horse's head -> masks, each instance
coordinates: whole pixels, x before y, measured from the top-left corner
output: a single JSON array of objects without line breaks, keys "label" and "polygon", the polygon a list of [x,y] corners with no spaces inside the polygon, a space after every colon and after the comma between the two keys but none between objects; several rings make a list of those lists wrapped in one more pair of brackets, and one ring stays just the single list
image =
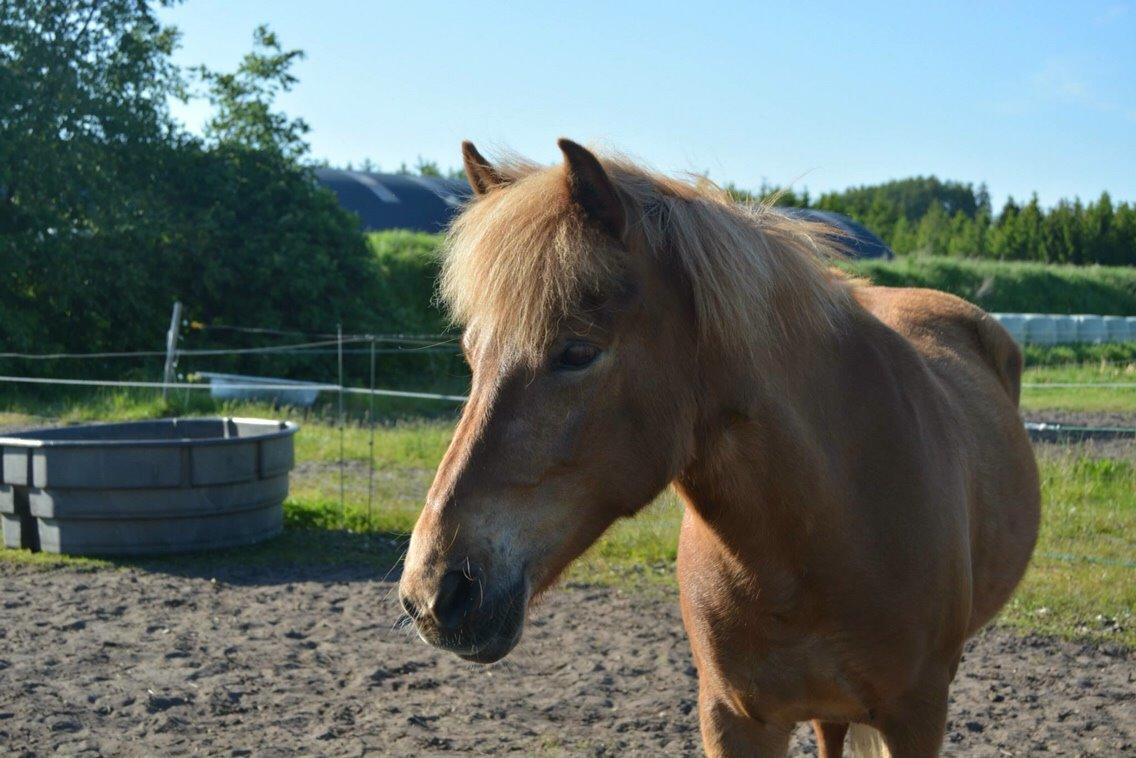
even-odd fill
[{"label": "horse's head", "polygon": [[477,198],[455,223],[448,239],[441,290],[456,318],[466,324],[463,347],[473,374],[470,396],[411,538],[400,588],[402,603],[425,641],[473,661],[492,662],[506,655],[519,640],[529,600],[544,589],[619,517],[631,515],[655,497],[689,457],[696,404],[696,338],[690,297],[651,252],[637,220],[646,210],[613,182],[611,171],[582,146],[561,139],[562,167],[494,169],[468,142],[464,146],[466,172]]}]

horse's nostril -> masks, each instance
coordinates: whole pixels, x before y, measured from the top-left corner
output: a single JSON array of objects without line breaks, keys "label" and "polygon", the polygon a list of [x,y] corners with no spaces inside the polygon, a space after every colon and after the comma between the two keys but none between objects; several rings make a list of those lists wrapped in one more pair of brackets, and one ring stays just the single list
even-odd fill
[{"label": "horse's nostril", "polygon": [[438,593],[431,605],[431,612],[440,627],[448,629],[455,629],[460,626],[467,616],[476,606],[479,593],[478,581],[463,571],[454,569],[444,575],[440,584]]},{"label": "horse's nostril", "polygon": [[402,607],[406,613],[411,619],[416,620],[420,618],[421,612],[418,606],[410,599],[405,595],[400,593],[400,602]]}]

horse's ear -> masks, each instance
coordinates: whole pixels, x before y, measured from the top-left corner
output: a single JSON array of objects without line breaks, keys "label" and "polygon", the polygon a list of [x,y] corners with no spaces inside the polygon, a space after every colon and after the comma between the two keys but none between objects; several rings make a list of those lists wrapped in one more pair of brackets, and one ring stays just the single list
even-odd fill
[{"label": "horse's ear", "polygon": [[557,142],[564,155],[566,164],[566,176],[571,197],[582,209],[608,233],[617,240],[622,240],[625,231],[626,217],[623,204],[610,178],[598,160],[590,151],[570,140],[562,138]]},{"label": "horse's ear", "polygon": [[470,141],[462,141],[462,151],[465,173],[475,195],[484,195],[496,187],[506,184],[505,180]]}]

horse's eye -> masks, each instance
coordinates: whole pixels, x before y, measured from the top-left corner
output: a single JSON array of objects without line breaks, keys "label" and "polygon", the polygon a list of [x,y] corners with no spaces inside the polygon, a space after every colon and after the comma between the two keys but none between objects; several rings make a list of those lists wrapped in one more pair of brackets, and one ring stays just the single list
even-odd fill
[{"label": "horse's eye", "polygon": [[593,363],[600,353],[600,349],[591,344],[582,342],[572,342],[567,345],[557,357],[554,364],[554,370],[571,371],[583,369]]}]

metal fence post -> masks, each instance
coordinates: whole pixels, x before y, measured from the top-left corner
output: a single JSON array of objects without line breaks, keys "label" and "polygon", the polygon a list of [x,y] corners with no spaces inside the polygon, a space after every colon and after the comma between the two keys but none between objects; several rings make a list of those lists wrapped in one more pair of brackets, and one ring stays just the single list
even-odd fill
[{"label": "metal fence post", "polygon": [[338,374],[338,404],[339,446],[339,474],[340,496],[341,527],[346,530],[347,526],[345,503],[345,426],[343,340],[342,325],[337,323],[337,352]]},{"label": "metal fence post", "polygon": [[179,301],[174,301],[170,325],[167,335],[166,346],[166,353],[163,376],[162,399],[166,401],[168,386],[174,381],[177,361],[177,346],[181,319],[182,305]]},{"label": "metal fence post", "polygon": [[373,530],[372,515],[374,492],[375,454],[375,351],[376,344],[375,337],[370,335],[370,359],[368,412],[369,432],[369,452],[367,524],[368,530]]}]

